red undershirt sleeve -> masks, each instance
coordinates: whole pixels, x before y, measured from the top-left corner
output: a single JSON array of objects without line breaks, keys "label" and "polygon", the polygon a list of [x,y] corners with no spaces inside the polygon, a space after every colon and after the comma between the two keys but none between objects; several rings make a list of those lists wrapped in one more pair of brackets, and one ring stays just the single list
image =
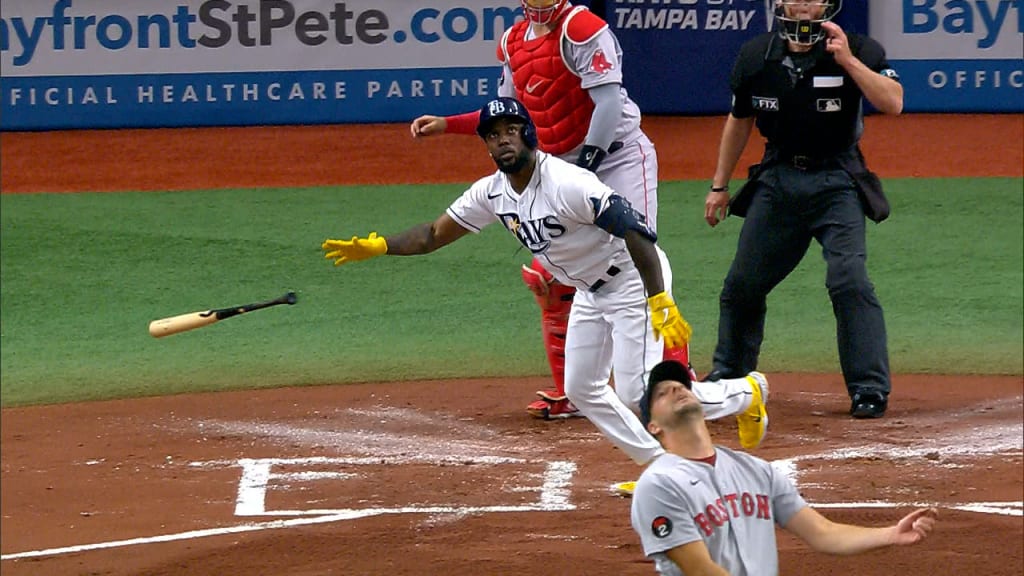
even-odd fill
[{"label": "red undershirt sleeve", "polygon": [[446,133],[467,134],[471,135],[476,133],[476,129],[479,122],[479,112],[475,111],[451,116],[446,116],[447,126]]}]

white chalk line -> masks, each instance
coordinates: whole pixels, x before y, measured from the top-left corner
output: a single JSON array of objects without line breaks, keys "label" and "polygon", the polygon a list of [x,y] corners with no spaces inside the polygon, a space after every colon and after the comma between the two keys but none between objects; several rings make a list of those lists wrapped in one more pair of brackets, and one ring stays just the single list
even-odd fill
[{"label": "white chalk line", "polygon": [[[354,460],[367,464],[381,464],[374,460],[344,458],[317,457],[313,458],[292,458],[240,459],[232,464],[243,467],[236,498],[235,516],[297,516],[304,515],[315,516],[350,513],[350,509],[266,510],[265,506],[267,490],[275,488],[274,480],[296,481],[293,473],[278,473],[271,471],[274,465],[308,466],[315,464],[333,464],[350,463]],[[547,462],[543,473],[530,475],[538,477],[542,480],[541,486],[521,486],[512,488],[512,492],[540,492],[539,506],[541,510],[565,510],[572,506],[569,502],[571,482],[577,467],[575,463],[566,461]],[[460,459],[464,462],[495,464],[487,457],[479,459]],[[457,511],[462,508],[452,505],[451,509]],[[508,464],[504,459],[497,464]],[[517,459],[514,463],[523,463]]]},{"label": "white chalk line", "polygon": [[168,542],[207,537],[318,524],[330,523],[388,514],[467,514],[574,510],[575,506],[569,505],[562,509],[538,504],[531,505],[467,507],[456,508],[439,506],[434,507],[379,508],[352,510],[309,518],[301,518],[252,523],[236,526],[199,530],[156,536],[47,549],[2,555],[0,560],[10,560],[48,556],[137,545]]},{"label": "white chalk line", "polygon": [[814,503],[808,502],[814,509],[863,509],[886,508],[911,508],[932,507],[976,513],[1022,517],[1024,514],[1024,502],[984,502],[953,504],[946,503],[939,505],[934,503],[918,502],[902,502],[866,501],[868,502],[826,503]]},{"label": "white chalk line", "polygon": [[[236,526],[191,531],[173,534],[31,551],[19,553],[0,555],[0,560],[12,560],[65,554],[145,544],[149,544],[317,524],[330,523],[390,514],[456,515],[462,517],[473,514],[520,512],[555,512],[576,510],[576,506],[569,501],[571,480],[577,468],[576,463],[565,461],[547,462],[542,485],[538,490],[541,494],[538,502],[524,505],[468,506],[411,506],[395,508],[344,509],[338,510],[283,510],[260,512],[265,515],[286,516],[315,516],[311,518],[297,518],[245,524]],[[307,464],[312,461],[322,463],[350,462],[356,460],[369,464],[379,464],[381,459],[357,458],[332,458],[317,457],[304,459],[292,458],[265,459],[280,464]],[[490,457],[476,459],[483,463],[493,463]],[[500,463],[509,463],[503,459]]]},{"label": "white chalk line", "polygon": [[[336,522],[386,514],[402,514],[463,515],[481,513],[552,511],[574,510],[576,506],[566,503],[560,508],[562,490],[567,496],[569,481],[576,468],[574,463],[565,462],[565,469],[549,465],[549,471],[567,476],[552,481],[552,497],[542,486],[541,503],[518,506],[448,507],[441,506],[425,507],[381,508],[333,511],[329,514],[308,518],[293,518],[171,534],[0,555],[0,560],[12,560],[56,555],[144,544],[168,542],[214,536]],[[1018,453],[1021,449],[1020,424],[1015,427],[993,426],[978,434],[979,428],[973,428],[975,439],[988,441],[989,451],[971,449],[974,444],[955,434],[946,437],[956,437],[959,442],[940,446],[936,443],[916,448],[866,446],[797,457],[772,462],[775,466],[795,479],[798,475],[796,462],[814,459],[844,459],[858,457],[874,457],[905,458],[909,456],[923,456],[940,448],[943,456],[988,456],[997,453]],[[1024,516],[1024,502],[986,502],[955,504],[895,503],[877,502],[815,503],[815,508],[890,508],[910,506],[932,506],[969,512],[1015,516]],[[402,446],[390,445],[389,455],[363,458],[340,458],[266,459],[278,465],[319,463],[324,464],[407,464],[412,462],[437,463],[437,454],[409,454]],[[242,432],[261,432],[268,436],[289,437],[301,436],[303,441],[320,443],[324,440],[352,440],[354,435],[365,441],[369,437],[379,439],[379,434],[351,433],[345,438],[335,433],[307,429],[303,430],[282,426],[257,426],[257,430],[240,423],[208,423],[223,431]],[[460,457],[449,454],[440,458],[448,463],[490,464],[524,462],[520,459],[504,457]],[[189,464],[200,467],[238,464],[231,460]],[[458,442],[448,447],[473,449],[480,446],[470,442]],[[410,413],[390,412],[388,416],[410,417]],[[309,511],[293,511],[304,514]]]}]

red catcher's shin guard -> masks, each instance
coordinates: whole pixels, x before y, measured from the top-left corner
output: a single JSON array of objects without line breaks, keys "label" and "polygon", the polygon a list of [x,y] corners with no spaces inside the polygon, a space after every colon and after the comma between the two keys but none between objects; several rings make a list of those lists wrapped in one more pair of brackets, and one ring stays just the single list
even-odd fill
[{"label": "red catcher's shin guard", "polygon": [[554,383],[554,389],[536,392],[541,398],[555,402],[566,399],[564,384],[565,362],[565,345],[569,315],[575,288],[557,283],[535,258],[530,267],[523,266],[523,280],[534,294],[542,312],[542,336]]},{"label": "red catcher's shin guard", "polygon": [[674,360],[679,362],[687,368],[692,383],[698,381],[698,378],[689,361],[689,351],[688,344],[681,347],[673,348],[665,347],[663,353],[663,360]]},{"label": "red catcher's shin guard", "polygon": [[[571,306],[571,299],[575,292],[574,288],[559,284],[552,284],[550,288],[552,297],[558,301],[558,305],[542,310],[542,330],[543,340],[554,382],[554,391],[537,391],[543,398],[554,401],[564,400],[566,397],[564,384],[565,366],[565,347],[569,314]],[[559,300],[566,297],[568,300]]]}]

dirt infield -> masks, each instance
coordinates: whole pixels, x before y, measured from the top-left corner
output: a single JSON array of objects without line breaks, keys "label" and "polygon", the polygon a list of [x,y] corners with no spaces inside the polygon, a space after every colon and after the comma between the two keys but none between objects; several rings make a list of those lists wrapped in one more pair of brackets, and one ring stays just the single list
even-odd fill
[{"label": "dirt infield", "polygon": [[[527,574],[646,575],[654,573],[629,525],[629,501],[610,494],[609,483],[634,478],[640,471],[585,420],[546,423],[530,420],[521,408],[545,378],[367,384],[194,395],[2,410],[0,421],[0,534],[3,575],[381,574]],[[941,521],[932,537],[920,545],[847,558],[824,557],[784,534],[780,538],[782,574],[913,575],[1024,574],[1024,452],[1024,378],[895,375],[891,411],[879,421],[853,421],[845,413],[849,403],[839,375],[770,374],[772,428],[758,454],[793,472],[804,496],[832,519],[876,525],[892,523],[916,504],[939,505]],[[444,148],[411,142],[401,125],[370,127],[314,127],[17,134],[0,134],[3,192],[178,189],[426,181],[467,181],[490,169],[475,138],[446,137]],[[873,168],[884,176],[1023,176],[1024,115],[870,118],[865,149]],[[644,124],[657,144],[664,179],[707,177],[712,169],[720,119],[648,119]],[[736,447],[734,421],[711,423],[718,442]],[[367,153],[369,142],[386,148]],[[457,167],[450,158],[472,159]]]},{"label": "dirt infield", "polygon": [[[276,187],[357,184],[471,182],[494,169],[477,138],[454,135],[413,141],[405,124],[159,130],[79,131],[71,138],[60,132],[0,133],[0,184],[3,192],[67,192],[121,190],[187,190],[232,187]],[[1021,176],[1024,171],[1024,114],[948,115],[868,116],[863,148],[871,168],[884,177]],[[712,178],[723,119],[715,117],[647,117],[642,126],[657,146],[661,180]],[[741,166],[756,161],[762,150],[756,133],[741,160]]]}]

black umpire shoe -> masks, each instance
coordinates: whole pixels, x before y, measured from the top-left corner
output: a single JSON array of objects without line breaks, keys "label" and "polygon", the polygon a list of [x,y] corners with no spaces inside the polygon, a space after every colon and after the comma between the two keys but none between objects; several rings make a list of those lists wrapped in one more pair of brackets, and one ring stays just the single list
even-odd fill
[{"label": "black umpire shoe", "polygon": [[882,393],[870,391],[858,392],[853,395],[852,400],[850,413],[853,417],[858,419],[879,418],[883,416],[887,408],[887,397]]}]

